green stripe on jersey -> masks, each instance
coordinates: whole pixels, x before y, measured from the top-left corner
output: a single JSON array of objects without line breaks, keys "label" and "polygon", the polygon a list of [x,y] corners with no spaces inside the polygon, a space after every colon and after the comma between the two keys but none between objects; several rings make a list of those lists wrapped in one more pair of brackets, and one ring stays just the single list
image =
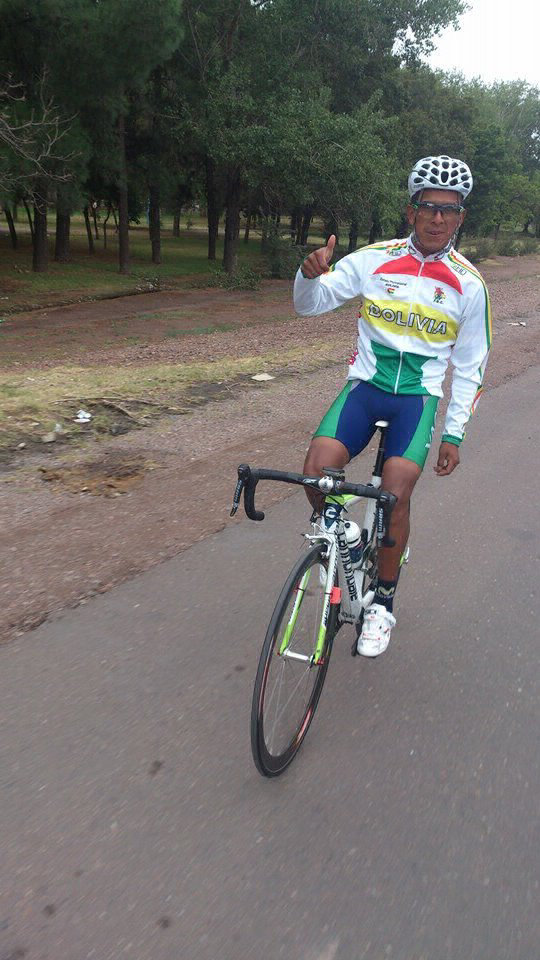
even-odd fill
[{"label": "green stripe on jersey", "polygon": [[491,307],[487,287],[480,273],[473,267],[457,257],[453,253],[449,253],[449,258],[452,263],[468,272],[479,279],[483,287],[485,302],[484,314],[486,341],[489,350],[491,346],[492,338]]},{"label": "green stripe on jersey", "polygon": [[402,394],[426,395],[429,391],[422,385],[423,365],[431,358],[409,352],[401,352],[371,340],[371,346],[376,358],[376,373],[369,382],[386,392]]}]

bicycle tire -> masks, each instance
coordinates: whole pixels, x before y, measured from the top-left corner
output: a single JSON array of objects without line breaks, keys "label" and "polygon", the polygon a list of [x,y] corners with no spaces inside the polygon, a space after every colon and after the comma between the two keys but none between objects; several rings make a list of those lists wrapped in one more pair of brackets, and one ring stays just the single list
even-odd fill
[{"label": "bicycle tire", "polygon": [[[253,692],[251,716],[251,743],[254,762],[259,772],[266,777],[277,777],[288,767],[298,752],[313,719],[327,673],[333,640],[338,628],[339,603],[330,604],[321,663],[317,664],[290,659],[280,653],[286,630],[290,631],[287,648],[288,653],[293,642],[297,653],[300,647],[306,657],[313,651],[317,633],[321,622],[322,602],[325,587],[320,583],[319,569],[321,565],[327,570],[327,562],[324,556],[325,544],[316,544],[297,561],[282,589],[268,627],[260,656]],[[290,726],[290,731],[280,735],[277,726],[304,678],[307,693]],[[283,685],[295,682],[292,693],[279,714],[280,699]],[[299,585],[306,574],[310,575],[300,599],[298,595]],[[270,674],[275,664],[278,678],[270,683]],[[276,682],[278,686],[276,707],[272,706],[272,696],[276,697]],[[270,711],[271,705],[275,715],[272,723]],[[293,675],[302,678],[296,682],[291,679]],[[299,607],[295,616],[295,601]],[[287,620],[286,614],[291,611]]]}]

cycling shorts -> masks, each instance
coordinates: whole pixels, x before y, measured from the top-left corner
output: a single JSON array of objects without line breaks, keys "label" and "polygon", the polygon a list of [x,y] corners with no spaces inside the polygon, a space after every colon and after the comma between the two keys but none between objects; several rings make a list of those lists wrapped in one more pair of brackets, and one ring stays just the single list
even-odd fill
[{"label": "cycling shorts", "polygon": [[423,468],[431,445],[439,397],[428,395],[408,395],[387,393],[365,381],[349,380],[322,420],[314,436],[330,437],[338,440],[348,449],[351,459],[364,449],[374,434],[376,421],[385,419],[389,424],[386,435],[385,460],[395,456],[407,458]]}]

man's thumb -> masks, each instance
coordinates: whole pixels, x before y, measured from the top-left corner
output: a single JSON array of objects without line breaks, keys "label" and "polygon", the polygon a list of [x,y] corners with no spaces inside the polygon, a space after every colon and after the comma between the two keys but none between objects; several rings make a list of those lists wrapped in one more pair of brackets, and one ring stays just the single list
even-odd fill
[{"label": "man's thumb", "polygon": [[326,257],[328,264],[332,258],[336,241],[336,235],[331,235],[328,239],[326,247]]}]

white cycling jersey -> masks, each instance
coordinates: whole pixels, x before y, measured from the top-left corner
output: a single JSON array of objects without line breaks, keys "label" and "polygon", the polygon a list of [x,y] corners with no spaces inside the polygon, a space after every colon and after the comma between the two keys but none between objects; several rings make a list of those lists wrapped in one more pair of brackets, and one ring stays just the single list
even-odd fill
[{"label": "white cycling jersey", "polygon": [[314,280],[307,279],[298,270],[294,287],[294,303],[297,313],[306,316],[327,312],[356,297],[362,297],[359,312],[357,348],[350,362],[347,378],[365,380],[385,391],[398,394],[424,394],[442,396],[442,382],[450,358],[454,367],[451,396],[442,439],[459,445],[464,435],[464,428],[474,409],[481,390],[491,339],[491,313],[487,289],[478,271],[450,245],[438,253],[425,257],[417,250],[412,237],[376,243],[358,250],[338,261],[331,271]]}]

